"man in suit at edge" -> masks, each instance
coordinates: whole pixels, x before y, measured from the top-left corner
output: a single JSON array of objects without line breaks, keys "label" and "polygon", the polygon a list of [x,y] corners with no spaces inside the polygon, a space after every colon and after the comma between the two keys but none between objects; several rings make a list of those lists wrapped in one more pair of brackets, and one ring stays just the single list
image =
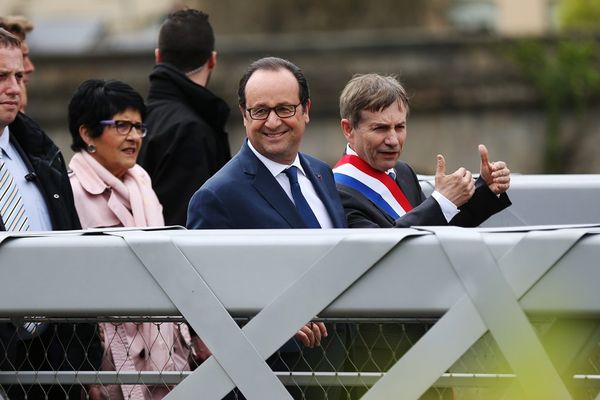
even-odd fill
[{"label": "man in suit at edge", "polygon": [[[0,200],[3,204],[0,210],[0,231],[43,231],[81,229],[80,223],[75,209],[71,187],[62,154],[58,148],[35,121],[19,111],[23,87],[21,83],[26,73],[23,63],[22,43],[17,37],[0,27],[0,169],[1,173]],[[89,323],[21,322],[0,322],[0,371],[73,371],[98,370],[100,365],[101,347],[95,324]],[[4,387],[8,399],[41,399],[80,398],[85,388],[79,384],[28,385],[18,382]]]},{"label": "man in suit at edge", "polygon": [[407,135],[407,119],[409,104],[405,88],[393,77],[374,74],[353,76],[340,95],[341,128],[347,141],[345,154],[334,167],[334,178],[344,206],[349,228],[399,227],[445,225],[453,225],[473,228],[511,204],[506,193],[510,184],[510,171],[504,161],[490,162],[487,149],[484,145],[479,145],[481,164],[480,177],[474,181],[471,172],[462,167],[453,173],[446,176],[444,157],[438,153],[435,180],[435,190],[430,198],[425,198],[413,169],[406,163],[399,160]]},{"label": "man in suit at edge", "polygon": [[[344,88],[340,97],[341,128],[347,141],[346,152],[333,169],[337,187],[343,203],[349,227],[354,228],[378,228],[443,225],[476,226],[493,214],[511,205],[506,193],[510,183],[510,172],[504,161],[489,162],[487,149],[480,144],[481,170],[480,178],[474,181],[470,172],[463,167],[449,175],[445,175],[445,159],[438,154],[434,193],[427,199],[422,191],[415,173],[409,165],[399,160],[407,134],[408,97],[404,88],[394,77],[374,74],[354,76]],[[387,371],[424,333],[426,329],[417,324],[361,324],[360,329],[361,340],[356,340],[350,351],[351,365],[360,366],[361,371]],[[425,399],[454,398],[453,389],[430,389],[420,398]],[[355,387],[350,390],[350,399],[360,398],[366,388]]]},{"label": "man in suit at edge", "polygon": [[[309,119],[310,101],[307,81],[302,71],[295,64],[283,59],[268,56],[252,63],[240,81],[238,91],[239,108],[243,118],[247,139],[238,153],[193,195],[188,207],[187,228],[192,229],[279,229],[302,228],[346,228],[346,220],[330,167],[318,159],[299,152],[301,141]],[[309,348],[320,344],[321,338],[328,334],[324,323],[309,323],[296,334],[296,339]],[[290,357],[285,361],[288,367],[298,362],[298,350],[287,352]],[[303,199],[296,198],[298,184]],[[287,177],[292,169],[297,177],[297,184],[294,176]],[[289,341],[284,347],[284,352],[292,347]],[[270,362],[274,368],[284,367]]]}]

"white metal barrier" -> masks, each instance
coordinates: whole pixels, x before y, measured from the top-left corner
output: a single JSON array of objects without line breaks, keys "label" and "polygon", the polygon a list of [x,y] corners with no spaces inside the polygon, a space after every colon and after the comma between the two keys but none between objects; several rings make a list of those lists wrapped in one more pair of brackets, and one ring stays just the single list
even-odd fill
[{"label": "white metal barrier", "polygon": [[[492,217],[481,226],[492,227],[523,226],[558,224],[573,224],[600,223],[600,208],[597,203],[600,196],[600,175],[577,175],[573,174],[557,175],[526,175],[512,174],[509,193],[513,205]],[[434,177],[424,175],[419,177],[423,190],[428,196],[434,189]]]},{"label": "white metal barrier", "polygon": [[[101,315],[183,315],[211,349],[214,355],[178,385],[168,398],[191,398],[201,390],[205,399],[219,399],[236,385],[249,399],[291,397],[264,361],[306,322],[315,316],[444,316],[366,395],[367,399],[387,398],[400,392],[404,398],[419,398],[481,335],[490,330],[515,373],[528,398],[569,398],[568,390],[525,317],[526,313],[599,316],[600,300],[597,289],[600,273],[597,262],[600,251],[600,229],[593,227],[512,232],[453,228],[378,230],[186,231],[113,231],[82,235],[78,232],[37,236],[5,237],[0,252],[0,315],[96,316]],[[231,316],[254,316],[241,330]]]},{"label": "white metal barrier", "polygon": [[[364,399],[384,399],[401,394],[402,398],[416,399],[435,382],[482,380],[517,380],[526,398],[570,398],[568,388],[572,381],[598,382],[597,376],[581,375],[564,378],[562,368],[541,344],[526,315],[557,315],[581,318],[600,318],[599,280],[600,229],[592,225],[465,229],[436,227],[409,229],[369,230],[241,230],[234,231],[118,230],[7,235],[0,236],[0,316],[46,315],[55,317],[113,315],[183,315],[212,351],[214,356],[183,380],[168,397],[186,399],[202,393],[204,399],[219,399],[235,386],[249,399],[291,398],[278,378],[264,361],[303,325],[314,317],[442,317],[386,374],[362,378],[374,384]],[[600,186],[600,176],[514,177],[510,194],[513,202],[509,213],[488,225],[497,225],[504,221],[518,221],[514,225],[570,222],[595,224],[600,221],[600,207],[596,207]],[[515,374],[489,376],[447,373],[448,368],[487,331],[491,333]],[[0,372],[0,384],[20,376],[21,382],[56,382],[101,382],[103,373],[38,373],[34,376],[25,372]],[[563,354],[576,354],[588,342],[577,338],[564,342]],[[231,317],[253,317],[241,330]],[[137,382],[152,376],[152,372],[128,377]],[[166,375],[167,380],[179,381],[183,374]],[[305,378],[327,381],[327,375]]]}]

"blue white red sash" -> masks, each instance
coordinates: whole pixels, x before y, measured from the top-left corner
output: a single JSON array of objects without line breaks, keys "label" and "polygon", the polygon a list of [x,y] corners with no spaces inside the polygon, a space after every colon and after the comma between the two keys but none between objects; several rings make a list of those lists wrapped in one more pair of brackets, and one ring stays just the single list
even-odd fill
[{"label": "blue white red sash", "polygon": [[344,155],[338,162],[333,169],[335,182],[351,187],[359,192],[393,218],[397,219],[412,209],[412,207],[395,181],[386,173],[373,168],[359,157],[354,155]]}]

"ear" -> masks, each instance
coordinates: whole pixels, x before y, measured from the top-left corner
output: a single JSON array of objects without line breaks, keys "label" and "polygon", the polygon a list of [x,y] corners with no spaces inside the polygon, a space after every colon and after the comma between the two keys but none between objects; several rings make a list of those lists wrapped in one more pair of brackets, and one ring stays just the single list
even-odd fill
[{"label": "ear", "polygon": [[247,117],[248,118],[247,114],[244,108],[240,106],[239,105],[239,109],[242,115],[243,121],[243,125],[246,127],[248,123]]},{"label": "ear", "polygon": [[344,118],[340,122],[343,134],[349,144],[351,141],[353,141],[354,133],[352,125],[348,119]]},{"label": "ear", "polygon": [[309,99],[308,98],[306,104],[303,108],[303,112],[305,121],[305,123],[309,123],[310,119],[309,115],[309,111],[311,107],[311,100]]},{"label": "ear", "polygon": [[155,59],[155,63],[158,64],[162,62],[162,59],[159,48],[155,48],[154,53]]},{"label": "ear", "polygon": [[207,66],[210,70],[214,69],[217,64],[217,52],[213,50],[207,62]]},{"label": "ear", "polygon": [[86,145],[93,143],[93,139],[90,135],[88,129],[88,128],[83,125],[80,125],[79,128],[79,134],[81,138]]}]

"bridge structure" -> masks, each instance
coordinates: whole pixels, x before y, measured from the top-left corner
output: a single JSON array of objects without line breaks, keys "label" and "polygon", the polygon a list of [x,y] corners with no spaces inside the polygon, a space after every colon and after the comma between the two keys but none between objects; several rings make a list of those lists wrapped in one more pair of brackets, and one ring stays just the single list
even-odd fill
[{"label": "bridge structure", "polygon": [[[3,234],[0,238],[0,316],[17,322],[30,317],[93,319],[109,316],[182,316],[204,341],[213,355],[192,372],[46,371],[0,371],[0,387],[11,384],[163,383],[177,385],[168,399],[190,399],[201,393],[203,399],[220,399],[235,387],[249,399],[292,399],[288,386],[364,386],[363,399],[419,398],[432,387],[489,389],[497,398],[600,398],[600,370],[596,367],[600,341],[600,296],[596,287],[600,279],[600,207],[594,206],[600,190],[600,176],[515,176],[510,194],[514,205],[480,228],[418,227],[407,229],[349,230],[223,230],[209,231],[116,229],[45,233]],[[266,362],[308,320],[349,321],[396,319],[427,319],[431,326],[384,371],[273,371]],[[490,355],[484,348],[475,359],[467,354],[489,336],[504,368],[487,368]],[[242,327],[236,319],[248,319]]]}]

